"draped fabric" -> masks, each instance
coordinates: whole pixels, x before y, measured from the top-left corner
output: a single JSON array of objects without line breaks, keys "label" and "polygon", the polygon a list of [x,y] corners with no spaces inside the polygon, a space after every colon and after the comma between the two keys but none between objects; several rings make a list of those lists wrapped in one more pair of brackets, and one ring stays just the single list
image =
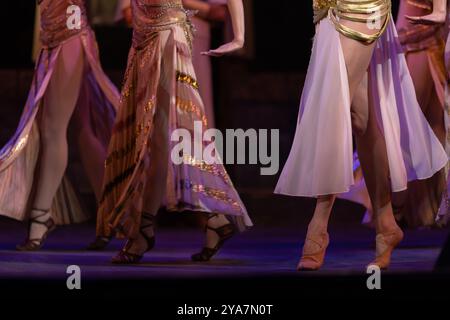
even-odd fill
[{"label": "draped fabric", "polygon": [[[443,169],[428,179],[420,181],[410,181],[407,192],[393,195],[393,202],[396,218],[405,223],[408,227],[431,226],[436,224],[444,225],[450,216],[446,183],[448,171]],[[406,57],[410,54],[421,52],[425,53],[427,57],[427,63],[433,82],[434,94],[438,97],[440,105],[429,106],[428,108],[439,107],[446,118],[445,125],[448,133],[448,106],[445,101],[447,86],[447,73],[444,61],[445,36],[445,27],[441,25],[415,25],[407,22],[405,26],[399,29],[399,40]],[[341,195],[342,198],[359,203],[366,207],[367,211],[362,222],[369,225],[372,221],[372,210],[368,193],[362,175],[361,169],[358,162],[354,171],[356,182],[349,193]],[[405,0],[404,5],[420,8],[424,14],[431,13],[432,9],[432,0]],[[449,155],[449,141],[447,137],[444,147]]]},{"label": "draped fabric", "polygon": [[[97,46],[94,34],[87,24],[83,0],[64,0],[60,1],[42,0],[40,4],[41,14],[41,40],[43,45],[36,63],[34,76],[26,103],[16,131],[9,141],[0,151],[0,214],[19,220],[23,220],[27,218],[26,214],[33,191],[34,176],[39,154],[40,141],[38,120],[40,111],[45,107],[44,99],[50,81],[55,73],[59,59],[70,59],[74,57],[62,57],[62,48],[70,41],[77,41],[83,50],[85,70],[79,94],[84,96],[79,101],[76,108],[81,108],[80,103],[88,103],[89,117],[92,130],[100,142],[106,147],[109,141],[116,110],[119,103],[119,95],[116,89],[103,72],[100,65]],[[51,212],[57,224],[65,224],[83,221],[90,217],[83,212],[74,189],[66,175],[63,180],[54,199]],[[69,30],[66,25],[67,14],[66,10],[69,5],[76,5],[80,7],[82,15],[80,29]]]},{"label": "draped fabric", "polygon": [[[181,211],[185,210],[218,213],[228,215],[242,228],[253,225],[227,173],[221,164],[210,164],[191,154],[184,154],[183,164],[175,164],[170,158],[164,159],[168,164],[168,174],[163,185],[154,185],[147,178],[147,173],[152,165],[152,159],[158,156],[158,150],[151,150],[150,145],[156,133],[154,120],[157,110],[161,108],[168,110],[168,126],[157,130],[165,130],[168,139],[169,151],[175,147],[175,142],[169,141],[174,131],[178,129],[183,129],[193,135],[207,128],[207,120],[191,60],[191,45],[192,37],[190,23],[179,1],[132,0],[134,23],[133,45],[130,51],[120,108],[113,132],[106,163],[103,197],[98,214],[97,235],[110,235],[112,230],[119,231],[118,235],[132,237],[138,232],[145,199],[145,191],[154,188],[165,188],[165,197],[161,204],[171,211]],[[158,99],[162,96],[170,97],[167,102]],[[194,121],[200,124],[200,128],[194,125]]]},{"label": "draped fabric", "polygon": [[[329,18],[325,18],[319,23],[314,41],[311,59],[302,95],[296,133],[291,151],[276,188],[275,192],[288,195],[316,197],[320,195],[337,194],[348,192],[354,183],[353,166],[353,153],[349,90],[346,68],[339,35]],[[371,78],[369,82],[373,85],[371,98],[377,111],[377,120],[386,140],[391,182],[393,191],[401,191],[407,189],[407,181],[430,178],[447,164],[447,155],[429,126],[419,106],[415,95],[414,88],[398,38],[394,23],[390,20],[385,31],[376,42],[374,52],[367,76]]]}]

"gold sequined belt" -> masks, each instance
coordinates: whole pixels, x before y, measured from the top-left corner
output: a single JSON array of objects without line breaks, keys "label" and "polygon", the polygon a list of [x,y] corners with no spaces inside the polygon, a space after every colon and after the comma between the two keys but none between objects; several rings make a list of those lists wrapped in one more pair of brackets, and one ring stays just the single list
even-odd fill
[{"label": "gold sequined belt", "polygon": [[[314,19],[315,23],[328,16],[334,24],[337,31],[349,38],[368,44],[370,44],[377,40],[384,32],[387,27],[391,17],[391,0],[314,0],[313,5],[315,14]],[[371,28],[379,30],[373,34],[368,34],[353,29],[342,24],[343,19],[344,20],[360,23],[364,23]]]},{"label": "gold sequined belt", "polygon": [[90,30],[90,28],[87,24],[83,24],[80,29],[76,29],[70,30],[65,26],[57,29],[45,29],[41,30],[41,34],[40,37],[41,43],[44,48],[54,48],[58,46],[67,40],[73,37],[81,34],[86,32]]},{"label": "gold sequined belt", "polygon": [[183,28],[189,45],[192,44],[193,27],[189,17],[189,12],[185,10],[181,3],[177,2],[160,5],[145,5],[145,13],[141,14],[142,18],[140,19],[135,19],[134,23],[133,44],[134,48],[140,48],[144,47],[153,34],[159,32],[171,29],[173,26],[178,25]]}]

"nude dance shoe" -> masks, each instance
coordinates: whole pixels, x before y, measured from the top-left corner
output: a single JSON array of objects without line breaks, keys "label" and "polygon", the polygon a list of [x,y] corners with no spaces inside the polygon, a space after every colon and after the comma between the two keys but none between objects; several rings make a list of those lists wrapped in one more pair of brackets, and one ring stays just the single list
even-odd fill
[{"label": "nude dance shoe", "polygon": [[404,235],[403,231],[398,227],[393,230],[388,232],[382,233],[378,233],[376,237],[376,259],[367,266],[377,266],[383,270],[387,269],[390,265],[391,257],[393,251],[403,239]]},{"label": "nude dance shoe", "polygon": [[[303,249],[303,253],[297,268],[298,271],[317,271],[323,266],[326,250],[329,244],[329,236],[327,232],[321,234],[317,235],[307,235]],[[309,241],[319,246],[318,250],[314,252],[306,252],[305,248],[308,241]]]}]

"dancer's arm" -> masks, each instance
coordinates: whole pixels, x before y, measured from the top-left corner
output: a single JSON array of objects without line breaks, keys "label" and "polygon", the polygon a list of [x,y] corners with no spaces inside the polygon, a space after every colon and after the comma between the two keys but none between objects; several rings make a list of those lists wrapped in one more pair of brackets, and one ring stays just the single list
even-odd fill
[{"label": "dancer's arm", "polygon": [[213,4],[205,2],[198,0],[183,0],[183,4],[186,9],[198,11],[197,16],[202,19],[212,21],[223,22],[226,20],[228,12],[226,6],[221,4]]},{"label": "dancer's arm", "polygon": [[433,11],[431,14],[419,17],[411,16],[406,16],[406,18],[415,24],[441,24],[445,23],[446,19],[447,11],[447,0],[433,0]]},{"label": "dancer's arm", "polygon": [[228,7],[231,17],[234,35],[234,40],[222,46],[217,49],[202,53],[203,55],[216,56],[221,56],[238,50],[243,48],[245,40],[245,21],[243,5],[242,0],[228,0]]}]

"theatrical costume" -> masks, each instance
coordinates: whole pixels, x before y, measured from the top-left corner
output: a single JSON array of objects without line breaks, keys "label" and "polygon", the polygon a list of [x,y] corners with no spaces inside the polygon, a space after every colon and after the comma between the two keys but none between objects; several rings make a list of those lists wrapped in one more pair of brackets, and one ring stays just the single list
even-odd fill
[{"label": "theatrical costume", "polygon": [[372,85],[370,98],[376,107],[378,124],[382,129],[386,143],[392,188],[393,192],[406,190],[408,180],[427,179],[444,167],[447,163],[447,156],[425,119],[417,102],[413,85],[391,16],[391,1],[364,1],[375,6],[380,6],[380,15],[388,17],[380,31],[373,35],[365,35],[341,24],[338,19],[346,19],[351,3],[362,6],[362,1],[330,1],[314,0],[315,20],[318,24],[313,46],[312,55],[301,101],[297,128],[293,146],[276,188],[276,193],[298,196],[313,197],[347,192],[354,183],[352,131],[350,112],[350,101],[346,68],[340,41],[340,34],[365,43],[377,42],[375,48],[367,75]]},{"label": "theatrical costume", "polygon": [[[445,98],[447,87],[447,75],[444,61],[445,35],[445,25],[434,24],[434,25],[413,24],[400,15],[397,24],[402,26],[398,29],[399,39],[407,59],[410,54],[425,53],[427,57],[427,70],[433,83],[431,96],[436,96],[435,103],[431,103],[431,98],[426,101],[421,101],[425,116],[441,113],[443,132],[448,132],[448,118],[446,109]],[[446,180],[447,170],[443,169],[428,179],[420,181],[411,181],[408,185],[408,190],[403,194],[393,194],[393,201],[396,217],[399,221],[405,222],[408,227],[431,226],[437,224],[444,224],[448,219],[449,212]],[[359,164],[355,166],[356,183],[349,193],[342,195],[343,198],[360,203],[368,209],[362,223],[371,223],[372,219],[371,206],[362,176]],[[426,15],[433,11],[432,0],[402,0],[400,14],[411,12],[415,15]],[[443,147],[448,151],[448,133],[447,138],[442,139]],[[422,78],[427,76],[416,71],[411,74]],[[408,68],[418,68],[413,64],[408,64]],[[425,95],[417,91],[417,95]]]},{"label": "theatrical costume", "polygon": [[377,207],[376,259],[369,264],[384,270],[389,267],[393,250],[403,240],[403,233],[396,223],[392,209],[390,191],[396,192],[406,190],[408,181],[429,178],[446,166],[448,159],[444,149],[428,124],[418,104],[413,84],[391,15],[391,0],[313,0],[316,29],[311,58],[303,90],[294,142],[287,161],[276,187],[276,193],[294,196],[317,197],[315,212],[309,226],[298,270],[317,270],[321,268],[329,242],[327,227],[336,194],[347,193],[354,183],[353,132],[361,161],[373,205]]},{"label": "theatrical costume", "polygon": [[[40,111],[46,107],[46,99],[47,91],[50,81],[57,86],[59,77],[69,78],[71,74],[64,74],[64,70],[59,70],[59,59],[75,59],[64,49],[66,45],[74,46],[79,45],[82,49],[84,70],[77,104],[76,108],[82,108],[81,103],[88,103],[90,125],[97,139],[106,147],[109,141],[116,110],[119,103],[119,93],[106,76],[101,68],[94,34],[88,24],[83,0],[42,0],[38,1],[41,14],[41,40],[42,48],[36,61],[35,72],[28,98],[17,129],[13,136],[0,152],[0,214],[19,220],[26,220],[33,192],[35,170],[38,163],[40,148],[40,136],[39,123]],[[54,221],[58,224],[64,224],[84,221],[89,217],[82,211],[75,192],[68,178],[65,176],[54,199],[51,212]],[[81,23],[77,29],[68,29],[66,22],[68,17],[67,8],[72,5],[78,6],[81,10]]]},{"label": "theatrical costume", "polygon": [[[202,52],[208,52],[211,48],[211,22],[194,15],[191,19],[194,27],[194,34],[195,34],[193,46],[192,60],[199,84],[199,90],[204,106],[209,128],[215,128],[214,111],[213,80],[212,74],[211,57],[201,55]],[[122,11],[130,5],[131,0],[120,0],[117,9],[116,21],[122,20]],[[226,0],[201,0],[213,4],[226,5]]]},{"label": "theatrical costume", "polygon": [[[150,200],[144,196],[162,188],[164,192],[164,198],[160,204],[170,211],[180,211],[184,210],[223,214],[231,217],[240,228],[253,225],[223,165],[219,164],[209,164],[191,154],[183,154],[184,160],[182,164],[175,164],[170,157],[170,151],[161,160],[161,150],[151,150],[150,146],[156,142],[162,144],[161,148],[172,150],[176,143],[169,139],[175,130],[181,129],[192,134],[200,128],[194,128],[194,122],[199,122],[205,131],[207,122],[199,92],[199,85],[196,79],[191,56],[193,35],[189,18],[182,6],[181,0],[168,1],[164,0],[132,0],[133,22],[134,32],[122,94],[121,105],[115,125],[106,162],[103,196],[99,208],[97,231],[97,236],[110,236],[112,230],[117,231],[119,236],[134,238],[138,234],[145,202]],[[167,164],[167,175],[159,182],[148,178],[147,173],[157,161]],[[158,122],[158,113],[167,114],[166,122]],[[155,136],[163,137],[161,141],[153,140]]]}]

